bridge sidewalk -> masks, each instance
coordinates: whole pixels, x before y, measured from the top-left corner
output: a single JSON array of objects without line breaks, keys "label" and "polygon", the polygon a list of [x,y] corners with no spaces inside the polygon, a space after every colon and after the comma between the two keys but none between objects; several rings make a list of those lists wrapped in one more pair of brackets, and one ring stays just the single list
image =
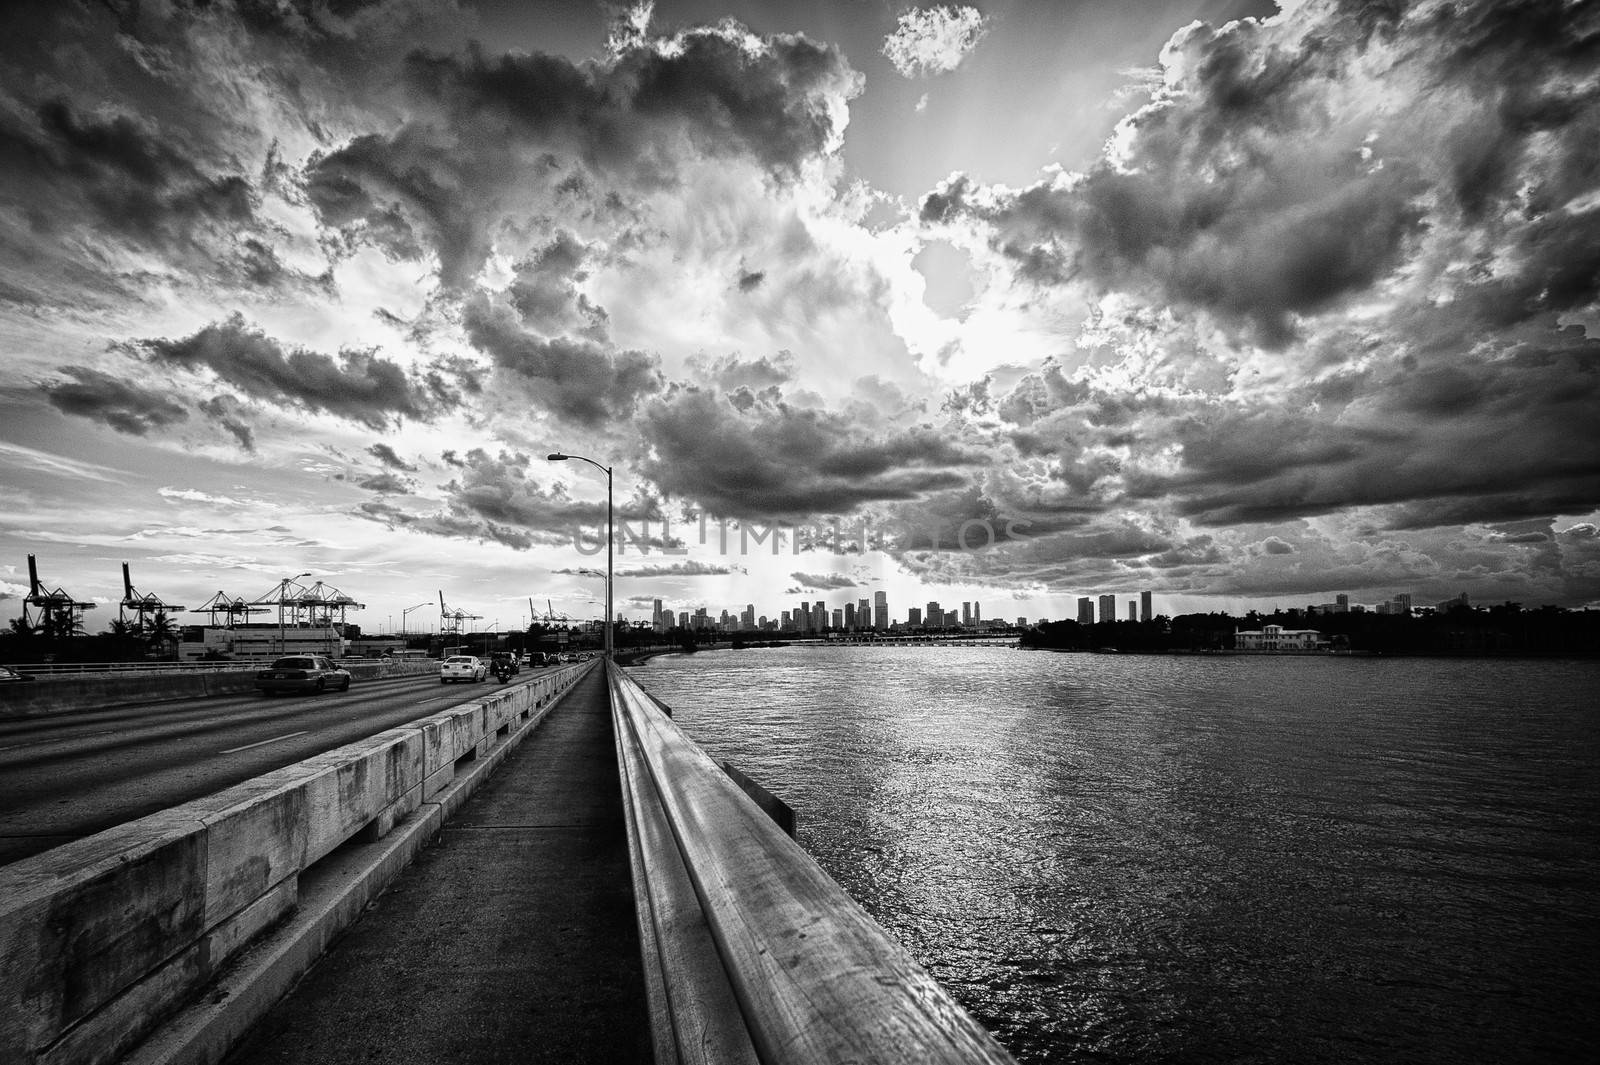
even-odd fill
[{"label": "bridge sidewalk", "polygon": [[443,828],[439,838],[373,903],[371,909],[225,1059],[226,1065],[396,1063],[650,1062],[651,1050],[625,829],[604,671],[596,668],[583,679]]}]

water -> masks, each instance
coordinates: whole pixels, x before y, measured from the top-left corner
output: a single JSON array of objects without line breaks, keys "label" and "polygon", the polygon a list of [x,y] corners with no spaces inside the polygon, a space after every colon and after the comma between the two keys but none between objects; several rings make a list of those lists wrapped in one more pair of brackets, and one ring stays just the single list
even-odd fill
[{"label": "water", "polygon": [[675,720],[713,756],[730,760],[795,807],[803,846],[1023,1062],[1197,1063],[1591,1062],[1600,1035],[1600,662],[1063,655],[994,648],[808,648],[716,652],[654,659],[633,674],[675,709]]}]

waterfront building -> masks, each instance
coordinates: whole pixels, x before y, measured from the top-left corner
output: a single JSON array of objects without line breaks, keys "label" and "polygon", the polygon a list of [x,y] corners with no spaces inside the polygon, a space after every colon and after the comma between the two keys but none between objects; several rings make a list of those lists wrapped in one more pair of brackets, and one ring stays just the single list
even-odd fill
[{"label": "waterfront building", "polygon": [[970,626],[972,617],[971,610],[971,601],[963,601],[961,609],[961,622],[963,626]]},{"label": "waterfront building", "polygon": [[907,624],[912,627],[920,627],[922,624],[923,613],[921,608],[914,607],[908,609],[908,615]]},{"label": "waterfront building", "polygon": [[1028,619],[1023,616],[1019,616],[1016,620],[1016,624],[1018,628],[1026,628],[1028,624]]},{"label": "waterfront building", "polygon": [[982,618],[981,611],[981,604],[975,601],[973,604],[973,620],[975,625],[981,625]]},{"label": "waterfront building", "polygon": [[889,610],[886,592],[877,590],[874,594],[873,609],[873,618],[874,628],[881,630],[886,630],[890,628]]},{"label": "waterfront building", "polygon": [[1147,623],[1153,619],[1152,600],[1152,593],[1147,590],[1140,593],[1140,620]]},{"label": "waterfront building", "polygon": [[791,630],[791,615],[789,610],[782,610],[780,614],[780,619],[779,626],[781,630],[786,631]]},{"label": "waterfront building", "polygon": [[826,604],[821,600],[817,600],[813,606],[813,617],[817,631],[825,630],[828,626],[829,621]]},{"label": "waterfront building", "polygon": [[842,630],[844,626],[843,612],[842,608],[833,608],[831,612],[832,622],[832,628],[836,630]]},{"label": "waterfront building", "polygon": [[860,629],[866,629],[871,627],[871,608],[869,600],[862,598],[857,601],[857,627]]},{"label": "waterfront building", "polygon": [[857,627],[857,613],[855,604],[847,602],[844,607],[844,627],[848,630],[854,631]]},{"label": "waterfront building", "polygon": [[943,611],[941,605],[936,601],[929,601],[925,606],[924,616],[926,624],[930,627],[942,627],[943,621]]},{"label": "waterfront building", "polygon": [[690,614],[686,611],[680,611],[678,615],[679,620],[678,625],[680,629],[688,630],[690,623]]},{"label": "waterfront building", "polygon": [[1077,620],[1079,624],[1089,625],[1094,623],[1094,602],[1089,596],[1078,597],[1077,606]]},{"label": "waterfront building", "polygon": [[1138,605],[1137,601],[1131,599],[1126,601],[1127,620],[1131,622],[1138,622]]},{"label": "waterfront building", "polygon": [[1345,593],[1338,593],[1335,598],[1334,613],[1348,613],[1350,609],[1349,595]]},{"label": "waterfront building", "polygon": [[1116,621],[1116,602],[1114,594],[1101,594],[1098,602],[1099,610],[1099,619],[1101,623],[1110,623]]},{"label": "waterfront building", "polygon": [[1300,630],[1288,629],[1276,624],[1267,624],[1260,630],[1235,631],[1235,649],[1249,651],[1280,652],[1292,651],[1307,652],[1327,649],[1329,643],[1318,630]]},{"label": "waterfront building", "polygon": [[652,628],[657,632],[664,632],[668,626],[663,617],[663,603],[661,599],[653,599]]}]

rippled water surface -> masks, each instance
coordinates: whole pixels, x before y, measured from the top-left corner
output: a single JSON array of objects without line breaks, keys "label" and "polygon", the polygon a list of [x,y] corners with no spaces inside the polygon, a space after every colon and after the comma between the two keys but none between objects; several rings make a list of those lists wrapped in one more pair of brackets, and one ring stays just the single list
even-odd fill
[{"label": "rippled water surface", "polygon": [[659,657],[632,673],[675,709],[675,721],[716,757],[729,759],[797,809],[802,845],[1024,1062],[1590,1062],[1600,1033],[1600,662],[1063,655],[994,648],[830,648],[817,646]]}]

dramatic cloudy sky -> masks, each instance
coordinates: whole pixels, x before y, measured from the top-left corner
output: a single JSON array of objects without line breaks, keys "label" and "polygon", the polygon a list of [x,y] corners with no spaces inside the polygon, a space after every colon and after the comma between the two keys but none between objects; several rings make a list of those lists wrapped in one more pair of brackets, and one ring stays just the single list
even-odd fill
[{"label": "dramatic cloudy sky", "polygon": [[545,461],[558,448],[615,465],[617,512],[635,535],[617,561],[619,610],[780,608],[888,594],[895,617],[928,600],[982,602],[986,616],[1068,616],[1077,595],[1152,590],[1163,613],[1386,598],[1600,604],[1600,13],[1589,3],[1205,0],[1013,0],[916,8],[870,0],[663,0],[651,5],[394,0],[53,1],[8,5],[0,71],[0,614],[16,615],[32,552],[47,584],[102,603],[91,629],[115,615],[123,560],[141,591],[193,605],[221,592],[250,599],[303,570],[368,604],[356,620],[382,630],[436,597],[508,627],[545,608],[597,617],[603,556],[584,552],[604,517],[604,479],[583,464]]}]

